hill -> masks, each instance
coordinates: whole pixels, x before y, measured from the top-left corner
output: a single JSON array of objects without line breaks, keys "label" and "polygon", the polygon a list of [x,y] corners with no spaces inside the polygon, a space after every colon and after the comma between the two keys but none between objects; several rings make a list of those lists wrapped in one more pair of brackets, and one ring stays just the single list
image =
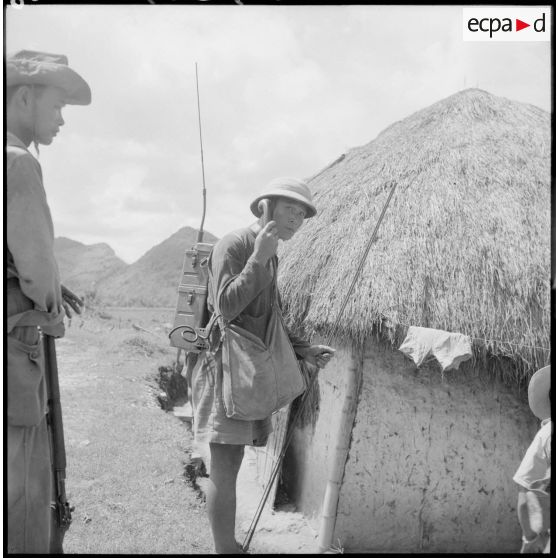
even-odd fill
[{"label": "hill", "polygon": [[62,283],[77,294],[83,296],[87,293],[92,293],[97,289],[99,282],[116,273],[123,271],[128,265],[118,257],[110,246],[104,243],[88,245],[63,237],[57,237],[54,243],[54,251],[58,262]]},{"label": "hill", "polygon": [[[177,298],[177,289],[183,265],[184,251],[190,248],[197,242],[197,230],[190,227],[183,227],[167,239],[152,248],[137,261],[116,273],[109,276],[97,285],[97,298],[107,305],[120,306],[144,306],[149,307],[164,306],[171,307],[175,306]],[[213,243],[219,240],[209,232],[204,232],[204,242]]]}]

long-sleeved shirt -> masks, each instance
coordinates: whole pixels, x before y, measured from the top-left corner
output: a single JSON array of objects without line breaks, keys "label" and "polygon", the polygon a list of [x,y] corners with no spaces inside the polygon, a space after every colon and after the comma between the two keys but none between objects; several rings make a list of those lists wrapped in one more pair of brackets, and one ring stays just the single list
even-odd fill
[{"label": "long-sleeved shirt", "polygon": [[[6,165],[7,185],[7,222],[6,233],[8,252],[6,267],[7,278],[18,277],[21,292],[33,303],[34,308],[16,316],[10,316],[8,320],[8,332],[16,325],[30,325],[53,326],[62,322],[63,316],[62,298],[58,267],[54,254],[54,233],[52,220],[43,184],[41,168],[39,163],[16,136],[8,132],[6,149],[7,157]],[[61,334],[60,327],[56,327],[57,337]]]},{"label": "long-sleeved shirt", "polygon": [[[232,232],[223,237],[215,246],[210,257],[208,293],[208,307],[213,313],[218,308],[224,320],[231,321],[264,340],[274,301],[276,284],[271,261],[266,265],[259,264],[252,256],[257,235],[251,228],[244,228]],[[311,346],[308,342],[289,332],[289,337],[294,349]],[[276,270],[278,258],[274,255]]]}]

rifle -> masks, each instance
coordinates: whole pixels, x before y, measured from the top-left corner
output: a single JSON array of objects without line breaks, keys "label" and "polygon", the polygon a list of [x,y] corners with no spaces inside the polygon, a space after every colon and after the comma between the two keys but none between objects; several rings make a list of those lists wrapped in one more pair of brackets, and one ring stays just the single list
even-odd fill
[{"label": "rifle", "polygon": [[65,534],[69,527],[72,520],[71,513],[72,509],[66,497],[65,485],[66,473],[66,458],[58,375],[55,342],[52,336],[43,334],[43,340],[45,359],[45,373],[48,397],[48,410],[47,419],[51,440],[51,458],[54,488],[54,502],[51,503],[52,513],[50,553],[63,553],[62,545]]}]

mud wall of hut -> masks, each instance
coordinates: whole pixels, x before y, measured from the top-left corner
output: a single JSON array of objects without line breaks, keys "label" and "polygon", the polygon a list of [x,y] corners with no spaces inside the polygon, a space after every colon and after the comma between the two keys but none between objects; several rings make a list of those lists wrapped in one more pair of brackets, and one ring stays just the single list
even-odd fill
[{"label": "mud wall of hut", "polygon": [[[520,533],[516,513],[517,489],[511,478],[539,425],[528,409],[525,395],[471,368],[447,372],[443,377],[437,363],[416,369],[413,363],[381,342],[371,339],[364,348],[362,387],[339,502],[334,538],[348,551],[427,552],[514,552],[520,548]],[[286,479],[291,495],[317,529],[327,474],[328,459],[339,420],[349,353],[340,350],[331,369],[323,371],[320,381],[320,412],[315,422],[298,431],[287,461]]]},{"label": "mud wall of hut", "polygon": [[[318,529],[323,495],[327,480],[328,468],[335,437],[340,425],[347,371],[347,365],[351,360],[353,354],[351,350],[334,345],[338,349],[335,358],[320,372],[317,397],[312,397],[319,409],[302,416],[304,427],[296,429],[292,441],[286,454],[282,474],[282,482],[287,492],[296,504],[299,510],[303,511],[314,528]],[[318,338],[315,343],[321,342]]]}]

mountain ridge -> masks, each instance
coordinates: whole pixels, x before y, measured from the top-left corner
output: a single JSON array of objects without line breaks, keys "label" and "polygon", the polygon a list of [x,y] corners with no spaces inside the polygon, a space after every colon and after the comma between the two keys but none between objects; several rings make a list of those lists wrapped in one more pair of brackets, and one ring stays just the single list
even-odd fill
[{"label": "mountain ridge", "polygon": [[[198,231],[185,225],[169,237],[151,248],[136,261],[128,264],[118,257],[110,245],[103,243],[87,245],[66,237],[56,237],[54,246],[62,283],[77,294],[95,303],[114,306],[144,306],[148,307],[165,306],[172,307],[176,305],[178,283],[181,275],[185,250],[192,248],[196,244]],[[203,242],[214,243],[219,239],[206,230]]]}]

